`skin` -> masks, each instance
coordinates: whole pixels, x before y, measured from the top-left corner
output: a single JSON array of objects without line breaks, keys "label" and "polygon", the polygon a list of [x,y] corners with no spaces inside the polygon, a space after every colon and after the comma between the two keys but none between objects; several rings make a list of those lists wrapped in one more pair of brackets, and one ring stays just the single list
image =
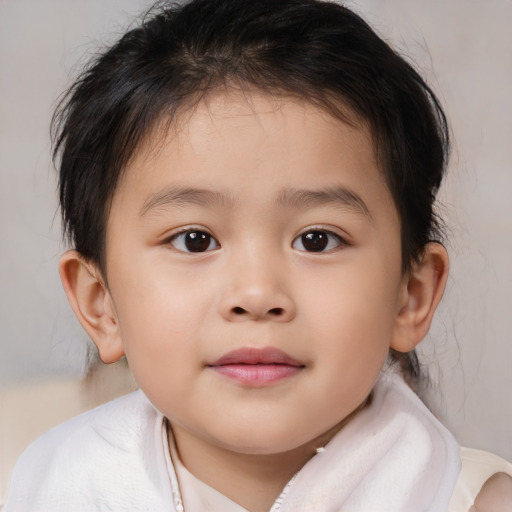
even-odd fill
[{"label": "skin", "polygon": [[485,482],[482,488],[469,512],[510,512],[512,505],[512,477],[505,473],[500,472],[493,475]]},{"label": "skin", "polygon": [[[446,251],[438,244],[429,244],[422,259],[407,276],[401,272],[400,221],[375,157],[370,133],[362,122],[352,128],[307,103],[260,94],[225,90],[202,101],[193,112],[183,116],[166,132],[159,131],[133,156],[115,193],[107,227],[106,276],[72,250],[61,259],[61,276],[72,307],[107,363],[126,355],[135,379],[155,406],[170,420],[182,462],[196,476],[251,511],[268,510],[290,477],[365,403],[391,348],[408,352],[425,336],[445,285],[448,266]],[[213,370],[211,363],[234,349],[274,347],[294,358],[302,366],[290,376],[265,385],[247,385]],[[183,230],[205,233],[210,244],[205,252],[187,252]],[[307,251],[301,235],[321,231],[328,241],[325,251]],[[336,199],[316,192],[337,189]]]}]

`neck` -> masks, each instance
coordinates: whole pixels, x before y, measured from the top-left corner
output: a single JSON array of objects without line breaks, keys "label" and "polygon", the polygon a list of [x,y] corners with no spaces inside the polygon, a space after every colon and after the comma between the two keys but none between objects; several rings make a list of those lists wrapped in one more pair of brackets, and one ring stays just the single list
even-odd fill
[{"label": "neck", "polygon": [[[249,454],[232,451],[198,438],[179,426],[172,423],[172,432],[178,454],[183,465],[197,478],[251,512],[268,512],[287,484],[292,478],[316,452],[317,448],[324,446],[348,421],[369,402],[365,401],[359,408],[341,422],[318,437],[290,451],[276,454]],[[173,442],[170,437],[169,442]]]}]

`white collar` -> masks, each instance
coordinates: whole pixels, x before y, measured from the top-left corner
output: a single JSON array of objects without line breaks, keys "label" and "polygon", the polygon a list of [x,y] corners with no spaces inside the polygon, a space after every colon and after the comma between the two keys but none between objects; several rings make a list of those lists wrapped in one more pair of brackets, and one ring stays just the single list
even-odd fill
[{"label": "white collar", "polygon": [[[347,512],[441,512],[446,510],[460,471],[459,446],[453,437],[405,383],[402,378],[394,374],[382,373],[376,383],[372,403],[360,412],[326,445],[325,449],[310,459],[287,486],[271,510],[282,512],[340,511]],[[222,510],[228,512],[246,512],[246,510],[191,475],[179,462],[174,467],[168,455],[168,465],[177,512],[183,498],[186,506],[185,512]],[[196,508],[203,498],[214,502],[216,508]],[[178,479],[184,485],[180,493]],[[164,447],[168,446],[165,433]],[[178,461],[177,452],[172,459]],[[224,503],[219,510],[218,503]]]}]

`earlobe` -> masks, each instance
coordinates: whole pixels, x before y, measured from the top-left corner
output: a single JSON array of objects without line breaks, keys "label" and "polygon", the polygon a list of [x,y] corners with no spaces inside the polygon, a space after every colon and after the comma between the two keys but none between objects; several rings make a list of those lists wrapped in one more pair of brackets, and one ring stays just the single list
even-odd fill
[{"label": "earlobe", "polygon": [[103,362],[110,363],[117,361],[125,354],[113,301],[106,285],[97,266],[85,260],[77,251],[72,250],[65,253],[61,258],[59,266],[59,272],[63,286],[71,306],[81,324],[97,347]]},{"label": "earlobe", "polygon": [[391,342],[390,347],[400,352],[408,352],[414,349],[419,342],[425,337],[430,327],[433,316],[442,298],[448,277],[449,261],[447,251],[441,244],[432,242],[427,245],[421,261],[413,264],[413,268],[408,275],[404,277],[401,293],[401,301]]}]

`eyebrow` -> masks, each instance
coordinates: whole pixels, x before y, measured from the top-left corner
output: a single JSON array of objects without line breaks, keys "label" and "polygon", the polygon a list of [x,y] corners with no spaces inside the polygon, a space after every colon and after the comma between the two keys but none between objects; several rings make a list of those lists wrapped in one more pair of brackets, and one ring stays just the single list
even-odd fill
[{"label": "eyebrow", "polygon": [[344,187],[333,187],[318,190],[300,189],[285,189],[280,192],[278,198],[278,202],[282,205],[298,209],[306,207],[312,207],[330,205],[343,207],[365,216],[372,221],[372,216],[368,207],[362,198],[354,192]]},{"label": "eyebrow", "polygon": [[144,203],[139,213],[140,217],[146,215],[148,212],[162,208],[185,206],[191,204],[195,204],[201,206],[231,206],[234,202],[233,198],[228,194],[223,192],[197,188],[170,188],[157,193],[148,197]]},{"label": "eyebrow", "polygon": [[[372,216],[366,204],[359,195],[344,187],[333,187],[318,190],[285,188],[278,193],[277,202],[283,206],[296,209],[317,207],[326,205],[341,206],[365,216],[372,221]],[[149,196],[140,210],[139,215],[143,216],[154,210],[172,207],[181,207],[191,204],[202,206],[232,206],[235,202],[231,195],[221,191],[187,187],[179,187],[167,189]]]}]

